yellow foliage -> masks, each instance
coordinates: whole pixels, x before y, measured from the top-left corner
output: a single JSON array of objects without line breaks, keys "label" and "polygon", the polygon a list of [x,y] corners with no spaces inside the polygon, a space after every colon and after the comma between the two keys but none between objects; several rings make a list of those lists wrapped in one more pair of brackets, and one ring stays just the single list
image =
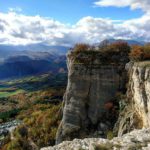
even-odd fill
[{"label": "yellow foliage", "polygon": [[[55,143],[55,139],[58,126],[60,122],[60,117],[59,110],[61,106],[61,104],[57,105],[47,104],[48,105],[42,104],[37,104],[33,108],[29,108],[33,110],[32,111],[30,110],[23,111],[21,115],[23,114],[24,118],[24,125],[17,128],[14,133],[15,140],[13,140],[8,144],[7,149],[8,150],[27,150],[25,149],[18,149],[20,148],[20,144],[24,144],[22,142],[25,140],[27,142],[26,144],[30,145],[30,143],[28,139],[34,143],[40,148],[45,146],[54,145]],[[30,115],[26,115],[29,113],[30,111]]]}]

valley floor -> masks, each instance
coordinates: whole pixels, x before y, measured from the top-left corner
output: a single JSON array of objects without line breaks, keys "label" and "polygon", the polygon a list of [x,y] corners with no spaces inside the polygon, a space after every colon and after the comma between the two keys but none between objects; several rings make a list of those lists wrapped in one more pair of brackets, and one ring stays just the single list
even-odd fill
[{"label": "valley floor", "polygon": [[[9,80],[1,81],[0,84],[0,132],[1,136],[0,137],[0,147],[4,150],[13,150],[20,149],[18,150],[26,149],[26,144],[30,148],[30,144],[34,145],[38,149],[42,147],[50,145],[54,145],[56,132],[60,121],[59,112],[61,105],[66,85],[67,79],[67,75],[64,73],[60,73],[55,75],[53,74],[45,74],[37,76],[31,76],[24,78]],[[41,136],[45,136],[47,138],[41,138]],[[12,137],[11,132],[13,135],[13,140]]]}]

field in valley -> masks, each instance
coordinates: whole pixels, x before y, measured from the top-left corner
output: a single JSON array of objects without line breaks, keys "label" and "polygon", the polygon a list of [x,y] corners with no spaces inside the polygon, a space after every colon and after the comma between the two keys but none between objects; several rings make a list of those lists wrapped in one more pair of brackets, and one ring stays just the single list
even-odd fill
[{"label": "field in valley", "polygon": [[[19,79],[9,80],[4,81],[0,81],[0,113],[1,113],[15,109],[26,107],[26,106],[37,102],[38,103],[41,99],[41,103],[44,103],[49,102],[55,99],[59,99],[62,98],[62,95],[64,91],[64,89],[66,85],[66,74],[62,74],[64,73],[55,75],[51,74],[47,74],[36,76],[31,76]],[[59,92],[56,91],[58,90]]]}]

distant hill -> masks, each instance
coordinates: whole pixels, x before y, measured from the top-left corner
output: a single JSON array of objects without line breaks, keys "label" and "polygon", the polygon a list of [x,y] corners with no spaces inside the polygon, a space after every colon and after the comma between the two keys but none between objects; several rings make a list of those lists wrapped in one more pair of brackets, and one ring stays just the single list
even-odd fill
[{"label": "distant hill", "polygon": [[62,55],[66,54],[67,50],[68,52],[69,47],[61,46],[51,46],[40,43],[41,44],[37,44],[23,45],[16,45],[18,46],[12,45],[5,45],[0,44],[0,61],[2,61],[7,58],[11,56],[22,55],[29,55],[30,53],[32,56],[34,52],[34,56],[37,52],[47,52],[51,54]]},{"label": "distant hill", "polygon": [[130,40],[116,39],[106,39],[102,41],[101,42],[96,44],[98,46],[100,46],[107,42],[109,44],[111,44],[118,41],[124,41],[128,43],[130,45],[143,45],[147,43],[143,41]]},{"label": "distant hill", "polygon": [[24,76],[40,74],[50,72],[55,73],[62,72],[66,72],[66,59],[65,55],[70,47],[60,46],[51,46],[43,44],[44,43],[38,43],[40,44],[20,45],[17,46],[13,45],[0,45],[0,79],[13,78],[24,77]]},{"label": "distant hill", "polygon": [[49,52],[36,52],[34,53],[30,53],[27,55],[18,55],[9,57],[2,62],[0,64],[0,79],[15,78],[22,77],[30,75],[34,75],[41,74],[49,72],[57,74],[57,73],[62,72],[66,72],[67,69],[66,64],[66,57],[62,55],[61,56],[57,55],[53,55],[48,53]]}]

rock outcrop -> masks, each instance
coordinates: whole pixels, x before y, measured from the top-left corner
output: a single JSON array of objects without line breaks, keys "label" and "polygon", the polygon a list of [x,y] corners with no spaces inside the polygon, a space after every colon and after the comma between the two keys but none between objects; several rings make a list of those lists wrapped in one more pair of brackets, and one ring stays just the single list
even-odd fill
[{"label": "rock outcrop", "polygon": [[127,93],[126,106],[122,111],[119,118],[115,128],[118,130],[118,136],[124,135],[123,134],[135,129],[149,128],[150,126],[150,61],[145,61],[143,62],[139,62],[127,64],[127,67],[129,75],[129,80]]},{"label": "rock outcrop", "polygon": [[42,148],[41,150],[150,150],[150,129],[144,129],[142,130],[136,130],[122,136],[123,137],[118,137],[114,138],[111,140],[104,139],[98,138],[91,138],[82,140],[80,139],[75,139],[72,141],[66,141],[60,144],[53,147]]},{"label": "rock outcrop", "polygon": [[89,52],[76,54],[72,52],[67,55],[68,63],[67,61],[68,69],[68,83],[65,95],[64,96],[64,100],[63,117],[57,133],[56,144],[66,140],[71,140],[75,138],[97,137],[105,137],[107,131],[111,130],[117,118],[117,115],[115,111],[115,107],[117,107],[117,103],[116,105],[114,99],[117,91],[125,91],[126,76],[125,65],[128,61],[128,57],[121,57],[112,55],[112,60],[120,59],[116,62],[110,61],[112,62],[107,62],[101,55],[95,52]]},{"label": "rock outcrop", "polygon": [[[150,150],[150,61],[137,62],[133,62],[127,63],[128,61],[127,57],[120,57],[118,63],[111,61],[117,57],[115,56],[111,55],[111,60],[107,60],[107,61],[98,54],[90,52],[90,55],[86,52],[85,54],[79,53],[75,55],[73,52],[68,55],[68,68],[69,72],[68,79],[68,83],[66,91],[64,98],[63,117],[57,133],[57,144],[61,142],[62,143],[53,147],[44,148],[41,150],[82,150],[80,149],[89,150],[99,150],[103,149],[108,150],[127,150],[131,149],[140,150]],[[106,139],[106,135],[114,126],[114,133],[118,135],[118,137],[116,137],[111,140]],[[115,97],[117,92],[121,92],[120,101],[118,103]],[[116,109],[119,104],[119,117],[116,110]],[[69,141],[73,139],[73,141]],[[79,138],[81,139],[74,139]]]}]

